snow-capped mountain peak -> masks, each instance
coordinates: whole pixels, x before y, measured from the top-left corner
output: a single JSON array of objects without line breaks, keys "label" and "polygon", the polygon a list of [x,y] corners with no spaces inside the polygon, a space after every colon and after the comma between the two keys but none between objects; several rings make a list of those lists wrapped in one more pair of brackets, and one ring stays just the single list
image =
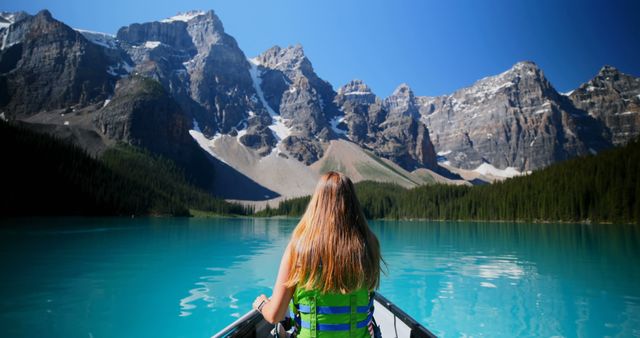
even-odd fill
[{"label": "snow-capped mountain peak", "polygon": [[205,11],[195,10],[191,10],[193,11],[181,12],[179,13],[174,16],[161,20],[161,22],[169,23],[170,22],[180,21],[184,22],[188,22],[196,17],[203,15],[207,14],[206,13]]}]

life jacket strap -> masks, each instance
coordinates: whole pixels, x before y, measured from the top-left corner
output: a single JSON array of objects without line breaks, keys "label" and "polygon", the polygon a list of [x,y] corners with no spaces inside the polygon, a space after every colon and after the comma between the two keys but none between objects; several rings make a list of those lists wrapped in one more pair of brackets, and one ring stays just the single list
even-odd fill
[{"label": "life jacket strap", "polygon": [[[340,324],[323,324],[319,323],[315,326],[317,331],[350,331],[351,327],[350,323]],[[373,314],[369,314],[365,320],[356,323],[356,328],[360,329],[366,327],[372,319]],[[310,322],[303,320],[300,321],[301,328],[307,329],[311,329],[312,327]]]},{"label": "life jacket strap", "polygon": [[[316,306],[316,314],[347,314],[351,312],[351,306]],[[306,314],[311,313],[311,306],[301,304],[297,306],[300,313],[304,313]],[[366,313],[370,310],[370,305],[366,306],[358,306],[356,313]]]}]

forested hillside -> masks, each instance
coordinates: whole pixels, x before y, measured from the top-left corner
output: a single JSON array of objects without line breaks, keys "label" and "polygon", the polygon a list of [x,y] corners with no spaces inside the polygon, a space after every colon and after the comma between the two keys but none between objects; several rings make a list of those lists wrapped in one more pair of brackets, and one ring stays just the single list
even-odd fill
[{"label": "forested hillside", "polygon": [[[407,189],[392,184],[372,182],[362,182],[355,185],[367,218],[415,218],[438,219],[550,221],[583,221],[640,223],[640,181],[638,177],[640,170],[640,140],[635,140],[625,146],[606,151],[597,155],[572,159],[523,176],[484,186],[455,186],[438,184]],[[263,210],[259,215],[285,215],[296,216],[302,214],[308,202],[308,196],[283,202],[276,208]]]},{"label": "forested hillside", "polygon": [[0,172],[3,182],[0,197],[0,216],[71,215],[189,215],[189,208],[219,213],[246,213],[243,207],[220,200],[190,185],[179,168],[170,161],[135,148],[122,145],[104,152],[102,161],[93,158],[79,148],[48,135],[36,133],[25,128],[0,121],[0,142],[3,148]]}]

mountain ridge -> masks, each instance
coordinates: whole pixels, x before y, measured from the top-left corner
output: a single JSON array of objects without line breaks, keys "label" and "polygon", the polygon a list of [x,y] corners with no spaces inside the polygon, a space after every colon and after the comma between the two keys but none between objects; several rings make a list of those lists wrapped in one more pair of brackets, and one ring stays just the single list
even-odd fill
[{"label": "mountain ridge", "polygon": [[[0,102],[0,118],[56,125],[62,128],[80,128],[99,133],[106,143],[115,140],[143,144],[190,167],[181,149],[202,148],[217,167],[229,163],[251,163],[234,157],[247,156],[258,161],[273,157],[275,167],[292,165],[289,159],[297,161],[303,168],[330,161],[326,157],[331,144],[345,141],[343,149],[353,149],[352,144],[409,172],[424,170],[441,174],[453,183],[461,179],[452,172],[472,171],[483,182],[534,170],[556,162],[623,144],[637,135],[640,129],[640,79],[622,73],[610,66],[603,67],[598,75],[568,95],[558,93],[539,67],[531,61],[520,61],[504,73],[484,78],[449,95],[417,96],[407,84],[401,84],[387,98],[377,97],[364,81],[354,80],[337,89],[320,77],[300,44],[286,47],[274,46],[252,58],[246,56],[234,38],[226,33],[219,17],[211,10],[185,12],[163,20],[133,24],[120,28],[116,35],[71,29],[44,10],[33,16],[26,14],[3,14],[0,31],[3,43],[0,54]],[[130,135],[124,138],[106,131],[116,128],[118,121],[135,121],[145,115],[144,108],[136,109],[143,101],[131,97],[122,102],[123,95],[117,96],[119,86],[131,86],[131,77],[143,77],[158,82],[165,92],[156,99],[168,101],[170,120],[181,122],[166,126],[152,118],[141,124],[123,125]],[[269,183],[279,181],[240,165],[227,169],[234,175],[262,183],[262,187],[284,196],[289,189]],[[55,96],[47,95],[52,76],[32,84],[26,80],[26,71],[55,74],[63,91]],[[67,59],[64,67],[45,62],[51,54]],[[240,147],[241,152],[221,151],[225,147]],[[38,39],[43,29],[54,34]],[[97,60],[88,69],[83,60]],[[115,98],[122,109],[114,111]]]}]

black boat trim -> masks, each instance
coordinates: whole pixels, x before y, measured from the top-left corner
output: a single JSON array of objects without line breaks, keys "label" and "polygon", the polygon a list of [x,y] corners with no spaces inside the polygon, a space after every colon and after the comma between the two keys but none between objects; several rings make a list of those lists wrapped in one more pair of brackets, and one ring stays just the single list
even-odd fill
[{"label": "black boat trim", "polygon": [[[376,292],[374,296],[375,301],[376,301],[387,309],[390,313],[394,315],[394,323],[396,318],[403,322],[406,326],[410,328],[410,338],[436,338],[436,336],[426,328],[415,320],[400,308],[379,293]],[[262,316],[259,312],[252,310],[231,324],[212,336],[212,338],[233,337],[253,337],[256,333],[252,334],[256,326],[264,320]]]}]

